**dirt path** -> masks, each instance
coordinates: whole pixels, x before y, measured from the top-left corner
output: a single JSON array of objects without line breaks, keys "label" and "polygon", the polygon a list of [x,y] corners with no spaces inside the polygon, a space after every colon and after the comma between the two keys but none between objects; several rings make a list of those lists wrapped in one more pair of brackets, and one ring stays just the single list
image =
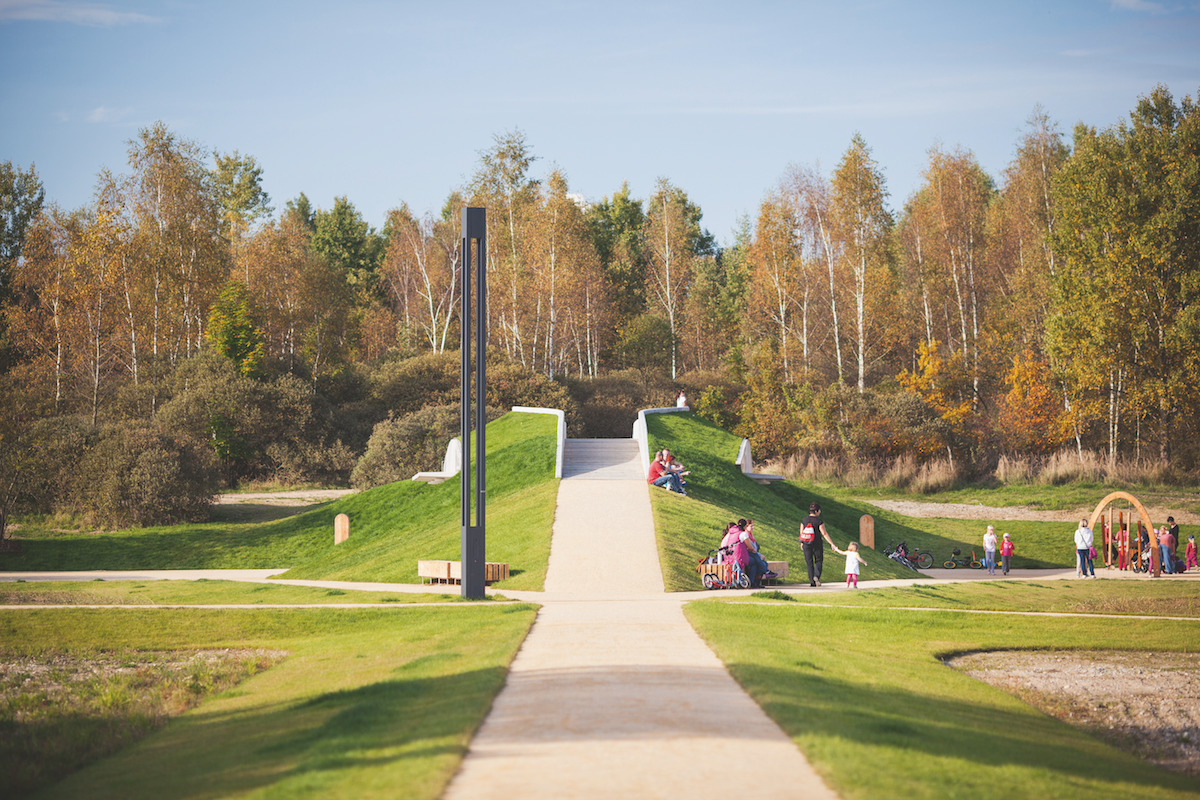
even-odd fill
[{"label": "dirt path", "polygon": [[336,499],[358,491],[353,489],[309,489],[272,492],[223,493],[217,496],[217,505],[252,504],[286,506],[304,506]]},{"label": "dirt path", "polygon": [[[996,507],[963,503],[941,503],[901,500],[859,499],[864,503],[910,517],[1021,521],[1077,522],[1081,518],[1090,516],[1095,507],[1058,511],[1031,508],[1022,506]],[[1168,515],[1173,515],[1178,523],[1189,525],[1200,524],[1200,515],[1149,505],[1147,510],[1155,524],[1164,524]]]}]

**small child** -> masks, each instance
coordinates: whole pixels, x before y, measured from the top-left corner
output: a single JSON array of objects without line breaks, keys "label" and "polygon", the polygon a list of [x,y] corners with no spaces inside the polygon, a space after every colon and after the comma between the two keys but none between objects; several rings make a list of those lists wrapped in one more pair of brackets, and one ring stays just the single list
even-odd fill
[{"label": "small child", "polygon": [[1004,575],[1008,575],[1011,565],[1011,558],[1015,550],[1015,547],[1008,533],[1004,533],[1000,549],[1002,564],[1002,570]]},{"label": "small child", "polygon": [[855,542],[850,542],[847,547],[847,550],[842,550],[833,545],[833,550],[837,553],[846,556],[845,569],[847,587],[856,588],[861,565],[865,565],[865,561],[861,557],[858,552],[858,544]]},{"label": "small child", "polygon": [[1185,553],[1186,570],[1194,569],[1198,567],[1197,558],[1197,549],[1194,535],[1189,535]]}]

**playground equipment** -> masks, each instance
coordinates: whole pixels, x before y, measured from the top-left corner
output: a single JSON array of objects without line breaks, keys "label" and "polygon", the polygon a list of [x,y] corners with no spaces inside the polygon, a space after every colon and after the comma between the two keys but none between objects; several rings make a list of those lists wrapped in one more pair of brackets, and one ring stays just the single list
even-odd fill
[{"label": "playground equipment", "polygon": [[[1118,567],[1131,568],[1135,564],[1140,565],[1143,561],[1143,553],[1148,550],[1150,572],[1157,577],[1161,570],[1159,551],[1153,533],[1155,529],[1149,514],[1137,498],[1127,492],[1117,491],[1109,494],[1099,503],[1089,519],[1088,526],[1095,531],[1098,520],[1103,523],[1102,547],[1105,566],[1112,567],[1115,556]],[[1131,504],[1128,523],[1125,521],[1125,510],[1118,511],[1110,505],[1116,500],[1125,500]],[[1144,543],[1140,532],[1143,526],[1149,535],[1148,543]],[[1103,517],[1107,509],[1108,518]],[[1138,515],[1135,523],[1135,509]]]}]

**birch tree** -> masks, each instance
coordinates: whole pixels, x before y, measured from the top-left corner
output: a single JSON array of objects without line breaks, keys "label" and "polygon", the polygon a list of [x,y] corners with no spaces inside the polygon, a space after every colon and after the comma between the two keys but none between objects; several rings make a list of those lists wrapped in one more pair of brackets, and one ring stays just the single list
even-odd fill
[{"label": "birch tree", "polygon": [[874,305],[884,293],[890,293],[891,276],[888,269],[889,247],[892,219],[885,205],[887,194],[885,181],[881,170],[862,137],[856,134],[834,174],[830,201],[837,231],[843,242],[843,252],[851,274],[855,330],[854,350],[857,369],[857,387],[860,394],[864,392],[870,328],[873,322]]}]

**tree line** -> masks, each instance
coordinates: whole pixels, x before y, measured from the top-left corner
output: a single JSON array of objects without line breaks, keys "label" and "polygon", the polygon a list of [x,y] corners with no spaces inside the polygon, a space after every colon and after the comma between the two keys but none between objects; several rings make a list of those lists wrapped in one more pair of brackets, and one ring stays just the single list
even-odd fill
[{"label": "tree line", "polygon": [[[69,212],[47,202],[35,170],[6,163],[0,169],[0,370],[6,402],[5,444],[18,444],[41,421],[72,417],[94,431],[115,420],[136,421],[174,441],[182,424],[239,479],[277,470],[287,457],[232,459],[231,410],[177,408],[196,383],[250,381],[329,409],[303,445],[344,478],[388,408],[365,387],[389,365],[457,348],[461,208],[487,207],[488,336],[495,355],[547,392],[555,382],[582,409],[605,377],[638,371],[645,385],[687,387],[699,413],[751,437],[757,452],[770,457],[815,453],[870,458],[947,459],[979,474],[1005,455],[1042,456],[1062,449],[1101,450],[1108,459],[1150,459],[1184,471],[1196,467],[1200,347],[1195,295],[1200,289],[1200,124],[1194,99],[1157,87],[1123,120],[1103,130],[1077,125],[1070,142],[1040,106],[1031,114],[1008,168],[993,178],[964,147],[931,147],[918,190],[893,209],[884,170],[857,134],[830,174],[799,163],[786,168],[727,246],[719,247],[684,189],[661,177],[645,200],[632,196],[627,184],[593,204],[572,193],[562,169],[537,173],[534,149],[520,130],[497,134],[466,184],[451,191],[441,210],[418,213],[402,203],[374,230],[345,196],[319,209],[302,193],[275,213],[252,155],[212,153],[157,123],[130,141],[125,174],[100,173],[90,205]],[[9,495],[17,494],[18,470],[8,469]]]}]

